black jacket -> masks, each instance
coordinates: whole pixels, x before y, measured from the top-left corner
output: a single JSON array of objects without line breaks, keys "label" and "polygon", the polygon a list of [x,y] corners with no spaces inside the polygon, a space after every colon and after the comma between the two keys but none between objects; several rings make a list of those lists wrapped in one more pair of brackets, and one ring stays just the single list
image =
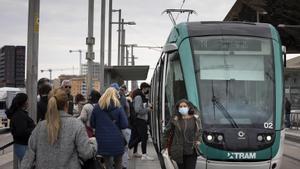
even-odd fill
[{"label": "black jacket", "polygon": [[37,121],[40,121],[45,120],[45,115],[47,111],[48,97],[49,96],[41,96],[39,102],[37,104]]},{"label": "black jacket", "polygon": [[27,112],[23,110],[18,110],[14,112],[11,119],[10,127],[12,135],[13,135],[14,143],[25,145],[28,145],[28,141],[31,134],[31,133],[35,127],[35,124],[33,120],[29,117],[28,112]]}]

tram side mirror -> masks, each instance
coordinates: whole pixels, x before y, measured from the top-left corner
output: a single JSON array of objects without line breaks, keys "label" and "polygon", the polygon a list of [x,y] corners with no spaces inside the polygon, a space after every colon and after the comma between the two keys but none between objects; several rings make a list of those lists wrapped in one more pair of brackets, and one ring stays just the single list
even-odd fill
[{"label": "tram side mirror", "polygon": [[286,66],[286,58],[287,60],[286,55],[286,46],[282,46],[282,51],[283,57],[282,55],[283,59],[283,64],[285,68]]},{"label": "tram side mirror", "polygon": [[178,48],[176,44],[174,43],[168,43],[170,44],[166,44],[163,48],[163,52],[166,53],[170,53],[178,50]]}]

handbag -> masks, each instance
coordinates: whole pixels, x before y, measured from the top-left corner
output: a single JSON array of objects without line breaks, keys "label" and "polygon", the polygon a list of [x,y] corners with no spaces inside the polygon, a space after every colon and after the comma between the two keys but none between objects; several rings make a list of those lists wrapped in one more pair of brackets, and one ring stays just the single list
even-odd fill
[{"label": "handbag", "polygon": [[173,160],[170,158],[170,154],[171,146],[173,141],[174,133],[174,127],[172,127],[168,137],[167,142],[166,149],[162,151],[162,154],[164,161],[166,169],[178,169],[177,163]]},{"label": "handbag", "polygon": [[85,161],[83,163],[81,167],[83,169],[104,169],[104,166],[99,162],[101,161],[98,161],[96,157],[92,157],[92,158]]},{"label": "handbag", "polygon": [[162,155],[164,160],[165,166],[166,169],[178,169],[177,163],[173,160],[171,159],[168,152],[168,148],[164,150],[163,149]]}]

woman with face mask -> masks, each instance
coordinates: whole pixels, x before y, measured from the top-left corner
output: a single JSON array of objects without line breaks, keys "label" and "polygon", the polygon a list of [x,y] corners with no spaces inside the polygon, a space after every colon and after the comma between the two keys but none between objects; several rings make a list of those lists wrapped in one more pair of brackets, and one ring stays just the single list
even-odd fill
[{"label": "woman with face mask", "polygon": [[193,105],[186,99],[182,99],[176,103],[175,108],[175,112],[169,122],[164,132],[162,141],[164,149],[168,149],[170,157],[176,162],[179,169],[195,169],[197,157],[200,153],[199,148],[201,141],[201,124],[199,116],[196,112]]}]

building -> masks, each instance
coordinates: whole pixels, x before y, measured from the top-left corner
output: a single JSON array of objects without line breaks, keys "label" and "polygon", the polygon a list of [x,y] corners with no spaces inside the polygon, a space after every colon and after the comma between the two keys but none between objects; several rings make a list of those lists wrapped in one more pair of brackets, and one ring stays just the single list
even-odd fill
[{"label": "building", "polygon": [[[100,63],[94,62],[93,63],[93,76],[91,77],[96,78],[98,78],[100,73]],[[82,75],[87,75],[88,71],[88,66],[87,64],[83,64],[82,63],[81,68]]]},{"label": "building", "polygon": [[[71,94],[74,96],[78,95],[76,94],[81,94],[85,96],[86,96],[86,89],[87,91],[86,84],[86,80],[84,75],[60,75],[58,78],[53,81],[53,84],[54,88],[58,88],[63,80],[70,80],[71,82]],[[93,84],[92,88],[95,90],[99,91],[100,87],[100,82],[94,78],[93,81],[92,85]]]},{"label": "building", "polygon": [[3,46],[0,50],[0,87],[25,87],[25,46]]}]

